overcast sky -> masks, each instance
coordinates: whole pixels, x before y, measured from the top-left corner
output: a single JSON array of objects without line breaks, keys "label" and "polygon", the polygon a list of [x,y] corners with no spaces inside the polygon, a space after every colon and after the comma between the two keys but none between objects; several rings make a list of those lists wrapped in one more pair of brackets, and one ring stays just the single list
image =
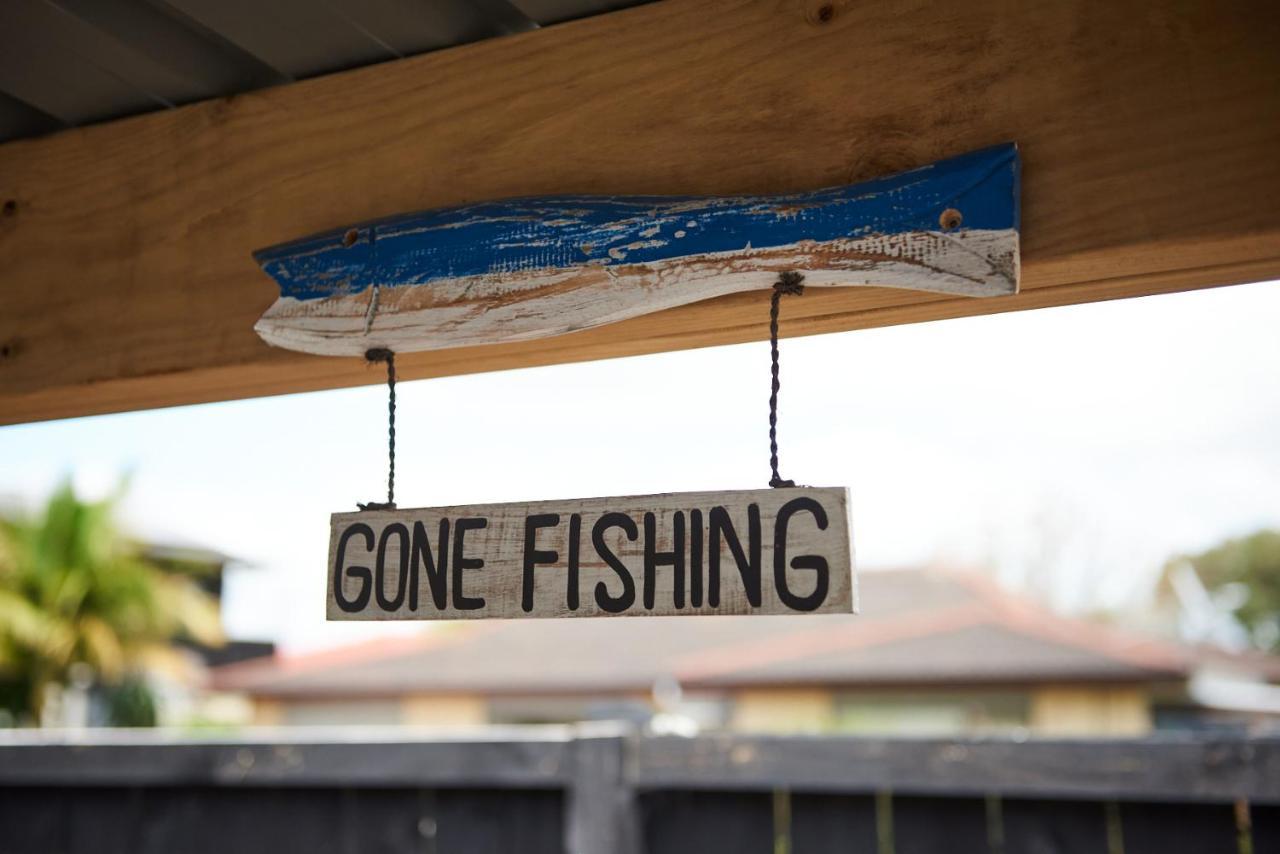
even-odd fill
[{"label": "overcast sky", "polygon": [[[852,491],[855,548],[860,569],[938,563],[988,567],[1011,585],[1029,587],[1064,609],[1128,606],[1141,601],[1165,558],[1265,526],[1280,526],[1280,282],[782,341],[781,441],[782,476],[813,485],[847,485]],[[238,637],[275,639],[294,649],[346,642],[389,627],[325,623],[323,610],[329,513],[385,497],[385,388],[372,387],[0,428],[0,496],[34,504],[67,475],[92,495],[133,472],[125,522],[140,536],[203,544],[233,554],[252,566],[232,573],[226,606],[228,626]],[[766,486],[768,344],[757,344],[400,384],[397,501],[402,507]]]}]

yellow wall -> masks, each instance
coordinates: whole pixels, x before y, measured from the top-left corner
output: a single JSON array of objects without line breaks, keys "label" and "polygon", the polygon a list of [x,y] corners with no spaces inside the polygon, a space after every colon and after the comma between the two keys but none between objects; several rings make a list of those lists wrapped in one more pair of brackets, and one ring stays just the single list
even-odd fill
[{"label": "yellow wall", "polygon": [[1152,728],[1150,703],[1146,692],[1140,688],[1130,687],[1051,686],[1032,690],[1029,725],[1035,735],[1060,736],[1136,736],[1148,734]]},{"label": "yellow wall", "polygon": [[822,689],[784,690],[749,690],[736,693],[733,698],[733,709],[729,727],[734,730],[746,732],[781,733],[820,732],[830,730],[834,717],[834,702],[830,692]]},{"label": "yellow wall", "polygon": [[278,726],[285,723],[285,717],[283,705],[280,701],[260,698],[255,698],[253,705],[252,723],[256,726]]},{"label": "yellow wall", "polygon": [[279,699],[255,698],[253,705],[253,724],[260,726],[320,725],[360,724],[369,725],[453,726],[486,724],[488,720],[487,702],[479,695],[455,695],[417,696],[411,695],[401,698],[339,699]]},{"label": "yellow wall", "polygon": [[402,703],[403,723],[410,725],[433,726],[481,725],[488,722],[488,712],[486,699],[478,695],[436,695],[432,696],[406,696]]},{"label": "yellow wall", "polygon": [[[972,692],[938,691],[925,695],[895,693],[882,697],[879,692],[838,696],[825,688],[743,690],[733,694],[727,728],[734,731],[782,734],[842,731],[888,734],[967,734],[1025,727],[1038,736],[1140,736],[1152,731],[1150,700],[1145,689],[1131,686],[1077,686],[1059,685],[1029,689],[1019,714],[988,721],[979,730],[955,716],[975,705]],[[484,725],[490,718],[488,702],[482,695],[417,695],[373,701],[297,702],[258,698],[254,703],[254,724],[277,725],[313,723],[399,723],[418,726]]]},{"label": "yellow wall", "polygon": [[1026,704],[1014,717],[1003,716],[977,728],[961,719],[974,703],[973,692],[947,691],[907,695],[871,693],[849,697],[838,703],[835,694],[823,689],[742,691],[735,694],[728,728],[742,732],[785,733],[828,732],[840,729],[890,735],[927,734],[958,735],[1028,728],[1034,735],[1111,737],[1145,735],[1153,728],[1148,692],[1136,686],[1089,686],[1049,686],[1028,690]]},{"label": "yellow wall", "polygon": [[888,736],[928,736],[939,737],[995,735],[1026,729],[1030,702],[1025,689],[869,689],[859,690],[847,688],[836,693],[836,732]]}]

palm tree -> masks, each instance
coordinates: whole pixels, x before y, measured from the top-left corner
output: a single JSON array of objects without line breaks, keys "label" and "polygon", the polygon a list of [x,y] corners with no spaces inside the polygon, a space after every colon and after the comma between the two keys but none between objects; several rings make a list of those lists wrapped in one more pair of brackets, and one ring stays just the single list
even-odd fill
[{"label": "palm tree", "polygon": [[0,705],[19,721],[39,721],[50,686],[66,685],[75,675],[90,671],[101,687],[135,685],[138,674],[176,656],[172,641],[183,638],[210,645],[222,642],[217,603],[198,586],[193,576],[168,570],[145,558],[139,546],[122,535],[114,517],[122,490],[97,503],[79,500],[68,482],[55,491],[38,518],[0,520]]}]

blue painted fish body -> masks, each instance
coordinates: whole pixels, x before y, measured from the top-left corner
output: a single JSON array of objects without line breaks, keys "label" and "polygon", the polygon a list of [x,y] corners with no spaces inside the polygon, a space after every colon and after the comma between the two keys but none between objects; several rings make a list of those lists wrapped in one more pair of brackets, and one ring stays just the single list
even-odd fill
[{"label": "blue painted fish body", "polygon": [[704,197],[628,197],[560,196],[489,202],[393,217],[330,232],[262,250],[254,256],[280,286],[281,297],[256,327],[270,343],[313,352],[358,355],[374,345],[402,351],[543,337],[741,290],[766,287],[785,268],[805,272],[807,284],[821,286],[877,284],[980,296],[1015,292],[1017,285],[1019,166],[1016,148],[1006,144],[858,185],[776,196]]}]

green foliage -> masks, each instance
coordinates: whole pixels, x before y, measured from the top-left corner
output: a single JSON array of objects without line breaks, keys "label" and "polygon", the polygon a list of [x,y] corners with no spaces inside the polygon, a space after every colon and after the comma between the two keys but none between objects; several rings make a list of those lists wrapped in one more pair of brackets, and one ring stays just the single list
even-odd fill
[{"label": "green foliage", "polygon": [[1229,540],[1205,552],[1187,558],[1206,587],[1212,591],[1229,584],[1241,584],[1248,590],[1247,598],[1235,612],[1236,617],[1249,629],[1256,643],[1263,648],[1280,650],[1280,530],[1262,530],[1242,538]]},{"label": "green foliage", "polygon": [[0,702],[17,721],[37,721],[48,685],[67,685],[72,666],[88,664],[101,686],[118,686],[147,668],[175,660],[171,641],[181,637],[212,645],[222,641],[216,602],[200,589],[192,576],[173,573],[144,558],[136,544],[123,537],[114,519],[120,493],[98,502],[81,501],[66,483],[54,493],[37,519],[0,520]]},{"label": "green foliage", "polygon": [[136,677],[130,677],[123,680],[120,684],[109,689],[106,694],[108,725],[118,727],[146,727],[155,726],[157,722],[157,711],[153,696],[145,681]]}]

